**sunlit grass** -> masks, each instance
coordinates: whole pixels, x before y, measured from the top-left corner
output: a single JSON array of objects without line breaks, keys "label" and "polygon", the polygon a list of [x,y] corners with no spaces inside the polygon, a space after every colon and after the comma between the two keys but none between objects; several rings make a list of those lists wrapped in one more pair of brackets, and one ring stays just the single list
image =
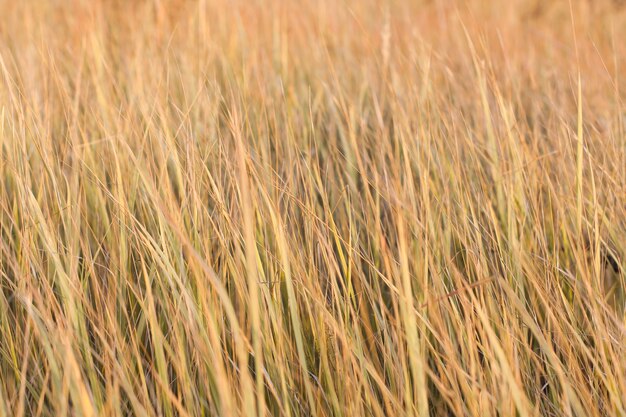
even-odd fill
[{"label": "sunlit grass", "polygon": [[0,416],[295,416],[306,415],[349,416],[585,416],[626,415],[626,112],[625,105],[626,9],[618,1],[390,1],[228,1],[216,0],[66,1],[0,1],[0,412]]}]

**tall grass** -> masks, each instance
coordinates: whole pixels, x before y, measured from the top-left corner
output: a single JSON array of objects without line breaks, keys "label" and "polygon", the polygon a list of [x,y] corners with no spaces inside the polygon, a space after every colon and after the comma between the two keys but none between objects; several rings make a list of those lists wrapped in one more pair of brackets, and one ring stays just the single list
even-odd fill
[{"label": "tall grass", "polygon": [[0,0],[0,416],[428,416],[585,416],[626,415],[626,110],[625,106],[626,10],[618,1],[360,1],[118,0],[18,1]]}]

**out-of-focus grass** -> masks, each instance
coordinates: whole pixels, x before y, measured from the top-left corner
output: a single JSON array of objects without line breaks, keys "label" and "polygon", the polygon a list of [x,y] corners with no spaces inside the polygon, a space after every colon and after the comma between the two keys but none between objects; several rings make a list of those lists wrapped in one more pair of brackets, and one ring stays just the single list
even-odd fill
[{"label": "out-of-focus grass", "polygon": [[314,415],[597,416],[626,414],[625,290],[626,220],[626,111],[625,106],[626,8],[612,1],[347,1],[230,1],[214,0],[70,1],[1,0],[0,13],[0,416],[227,416]]}]

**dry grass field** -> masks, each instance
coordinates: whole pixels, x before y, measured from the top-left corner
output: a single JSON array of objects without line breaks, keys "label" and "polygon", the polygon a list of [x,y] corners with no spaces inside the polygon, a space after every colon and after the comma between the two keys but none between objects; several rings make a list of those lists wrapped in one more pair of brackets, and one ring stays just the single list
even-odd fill
[{"label": "dry grass field", "polygon": [[626,416],[626,3],[614,0],[428,0],[19,0],[0,0],[0,417],[53,416],[505,416]]}]

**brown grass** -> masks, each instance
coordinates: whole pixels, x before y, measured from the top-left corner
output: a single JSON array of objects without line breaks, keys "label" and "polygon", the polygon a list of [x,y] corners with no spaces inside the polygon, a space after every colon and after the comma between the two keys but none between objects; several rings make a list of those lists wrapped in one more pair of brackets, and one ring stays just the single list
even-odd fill
[{"label": "brown grass", "polygon": [[617,1],[412,1],[66,0],[0,1],[0,416],[401,416],[626,416],[626,83],[626,8]]}]

